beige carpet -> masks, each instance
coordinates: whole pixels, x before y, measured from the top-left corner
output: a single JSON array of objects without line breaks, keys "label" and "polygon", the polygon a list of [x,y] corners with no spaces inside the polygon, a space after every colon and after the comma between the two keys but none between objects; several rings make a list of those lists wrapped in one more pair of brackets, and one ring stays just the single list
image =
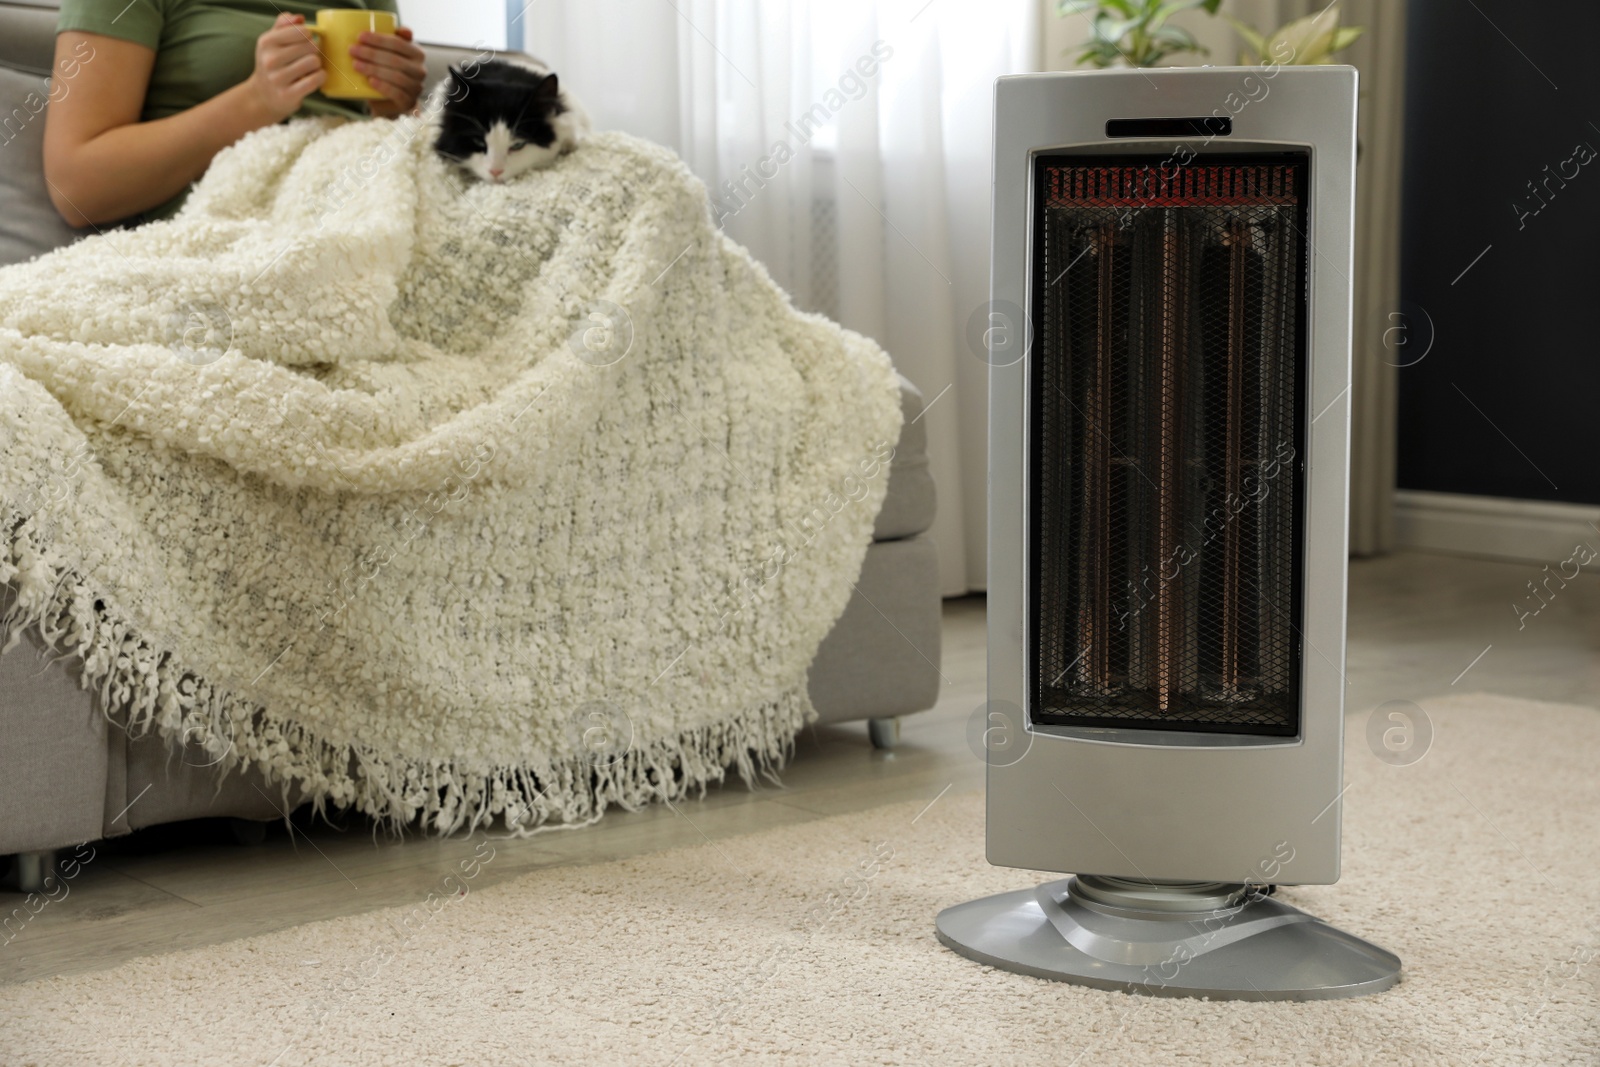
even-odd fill
[{"label": "beige carpet", "polygon": [[[548,1063],[691,1065],[726,1062],[1069,1064],[1588,1064],[1600,1062],[1600,711],[1473,695],[1425,703],[1436,730],[1430,753],[1414,766],[1386,766],[1366,746],[1363,716],[1349,720],[1344,882],[1284,892],[1287,899],[1399,953],[1407,966],[1401,986],[1369,999],[1296,1005],[1132,998],[988,970],[938,946],[931,925],[940,907],[1035,880],[982,861],[982,796],[948,794],[920,814],[921,801],[607,865],[546,870],[410,914],[416,931],[401,943],[404,910],[317,923],[258,938],[5,989],[0,1019],[0,1063],[25,1066],[91,1060],[100,1064],[481,1065]],[[331,981],[352,991],[319,993]]]}]

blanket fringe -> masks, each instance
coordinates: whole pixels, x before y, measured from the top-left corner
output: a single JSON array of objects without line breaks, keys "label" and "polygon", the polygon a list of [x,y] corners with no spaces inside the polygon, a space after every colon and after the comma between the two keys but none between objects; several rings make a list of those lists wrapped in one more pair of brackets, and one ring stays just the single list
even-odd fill
[{"label": "blanket fringe", "polygon": [[250,766],[279,786],[285,814],[298,802],[311,802],[317,815],[326,819],[329,807],[356,809],[395,836],[414,823],[425,832],[443,835],[486,827],[499,818],[512,836],[591,825],[612,805],[634,811],[654,801],[704,795],[710,783],[725,781],[729,767],[751,788],[762,778],[778,783],[777,773],[793,755],[795,735],[815,716],[804,681],[775,697],[714,723],[629,748],[622,755],[467,770],[444,760],[398,758],[359,744],[331,744],[301,724],[214,686],[183,665],[172,651],[155,647],[74,569],[56,562],[28,518],[7,508],[0,547],[0,586],[10,586],[0,605],[0,652],[11,647],[31,628],[42,640],[45,656],[74,661],[80,686],[96,694],[107,719],[137,738],[154,730],[174,755],[190,744],[204,746],[220,776]]}]

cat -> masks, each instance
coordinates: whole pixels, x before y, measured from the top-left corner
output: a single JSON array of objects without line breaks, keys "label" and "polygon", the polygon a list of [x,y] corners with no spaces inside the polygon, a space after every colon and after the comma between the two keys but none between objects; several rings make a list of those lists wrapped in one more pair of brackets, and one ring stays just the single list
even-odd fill
[{"label": "cat", "polygon": [[509,181],[531,170],[548,167],[562,155],[575,149],[591,128],[588,115],[576,98],[561,87],[557,75],[533,60],[522,63],[490,58],[465,67],[451,66],[447,78],[436,88],[432,110],[437,113],[438,134],[433,147],[438,155],[479,180],[495,183]]}]

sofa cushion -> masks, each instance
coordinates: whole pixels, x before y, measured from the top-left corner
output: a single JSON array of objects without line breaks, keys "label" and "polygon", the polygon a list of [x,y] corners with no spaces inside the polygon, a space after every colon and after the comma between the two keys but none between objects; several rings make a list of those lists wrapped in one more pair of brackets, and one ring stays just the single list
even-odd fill
[{"label": "sofa cushion", "polygon": [[925,423],[919,419],[923,409],[923,399],[918,387],[901,377],[901,398],[904,423],[891,465],[889,485],[884,503],[875,522],[874,540],[882,541],[911,537],[930,529],[934,518],[936,503],[934,484],[930,473],[926,448]]},{"label": "sofa cushion", "polygon": [[835,722],[870,717],[890,717],[930,708],[937,702],[943,678],[938,665],[941,657],[941,609],[937,550],[927,535],[871,544],[846,609],[820,647],[809,671],[808,690],[821,722]]},{"label": "sofa cushion", "polygon": [[53,63],[55,34],[59,11],[57,0],[0,0],[0,66],[21,72],[47,76]]},{"label": "sofa cushion", "polygon": [[[0,655],[0,754],[0,854],[55,848],[103,837],[105,787],[108,769],[108,723],[99,712],[94,696],[80,688],[65,664],[48,665],[32,632],[21,635],[19,644]],[[8,606],[13,594],[9,587],[0,586],[0,610]]]},{"label": "sofa cushion", "polygon": [[78,239],[83,234],[67,225],[50,203],[43,170],[43,134],[46,104],[50,93],[50,81],[39,75],[0,67],[0,266],[20,262]]}]

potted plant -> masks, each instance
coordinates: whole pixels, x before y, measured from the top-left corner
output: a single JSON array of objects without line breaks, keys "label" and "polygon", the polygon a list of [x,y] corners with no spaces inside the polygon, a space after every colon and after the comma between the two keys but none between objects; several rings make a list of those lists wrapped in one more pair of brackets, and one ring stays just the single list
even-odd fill
[{"label": "potted plant", "polygon": [[[1209,15],[1217,14],[1222,0],[1057,0],[1058,16],[1080,15],[1091,23],[1091,38],[1075,60],[1102,68],[1122,63],[1134,67],[1154,67],[1169,56],[1188,53],[1208,54],[1189,31],[1169,23],[1173,15],[1198,7]],[[1241,53],[1241,65],[1272,63],[1294,65],[1325,64],[1360,37],[1365,28],[1340,26],[1339,0],[1335,0],[1318,13],[1293,20],[1268,35],[1235,17],[1224,15],[1247,44],[1248,50]]]},{"label": "potted plant", "polygon": [[1362,35],[1365,27],[1341,27],[1339,1],[1335,0],[1320,12],[1289,22],[1268,36],[1234,17],[1224,15],[1252,50],[1241,53],[1240,61],[1242,65],[1275,63],[1281,65],[1309,65],[1330,63],[1334,54],[1349,46]]},{"label": "potted plant", "polygon": [[1169,55],[1207,52],[1187,30],[1170,24],[1170,17],[1182,11],[1200,7],[1209,14],[1216,14],[1222,0],[1057,0],[1058,16],[1081,15],[1090,20],[1093,35],[1076,61],[1109,68],[1121,61],[1132,67],[1153,67]]}]

